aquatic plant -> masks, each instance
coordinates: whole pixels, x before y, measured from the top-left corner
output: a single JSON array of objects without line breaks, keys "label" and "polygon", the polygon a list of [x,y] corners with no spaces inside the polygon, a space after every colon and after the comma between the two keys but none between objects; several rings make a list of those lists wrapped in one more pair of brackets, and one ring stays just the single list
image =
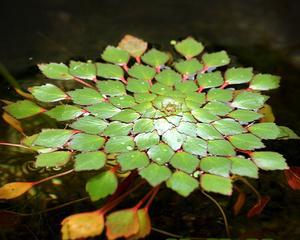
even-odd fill
[{"label": "aquatic plant", "polygon": [[[146,236],[152,231],[148,211],[160,187],[164,185],[184,197],[188,197],[193,191],[199,189],[217,204],[207,192],[232,195],[234,181],[242,181],[254,191],[258,198],[258,202],[248,213],[249,217],[260,213],[269,200],[269,197],[262,197],[245,178],[258,178],[258,170],[286,170],[290,185],[299,190],[299,182],[280,153],[262,150],[265,146],[263,140],[299,138],[291,129],[274,124],[270,108],[266,103],[269,97],[261,93],[278,88],[280,77],[268,74],[254,73],[252,68],[235,67],[225,68],[231,61],[226,51],[203,53],[204,47],[201,43],[190,37],[178,42],[172,41],[175,49],[184,59],[175,58],[173,62],[172,55],[153,48],[147,51],[148,44],[140,39],[127,35],[122,40],[117,47],[107,46],[101,56],[103,62],[91,62],[71,61],[68,66],[62,63],[50,63],[37,65],[42,73],[49,79],[64,81],[74,81],[84,86],[72,89],[63,89],[52,83],[31,87],[28,93],[20,92],[26,99],[14,103],[6,102],[4,119],[25,136],[20,144],[2,143],[0,144],[20,147],[37,152],[35,163],[35,168],[55,168],[60,167],[66,171],[35,182],[17,182],[9,183],[0,188],[0,199],[10,199],[15,198],[26,192],[34,186],[50,179],[72,173],[79,174],[84,171],[90,171],[95,174],[86,182],[86,190],[92,201],[108,198],[99,210],[71,215],[62,221],[62,239],[80,239],[100,235],[106,226],[106,233],[108,240],[123,237],[130,239],[138,239]],[[43,114],[63,123],[62,127],[43,129],[32,136],[26,136],[19,120],[32,117],[39,114]],[[112,210],[132,192],[139,189],[145,183],[151,186],[150,191],[133,207],[112,212]],[[233,210],[238,213],[245,200],[241,191]],[[227,219],[223,216],[227,227]]]}]

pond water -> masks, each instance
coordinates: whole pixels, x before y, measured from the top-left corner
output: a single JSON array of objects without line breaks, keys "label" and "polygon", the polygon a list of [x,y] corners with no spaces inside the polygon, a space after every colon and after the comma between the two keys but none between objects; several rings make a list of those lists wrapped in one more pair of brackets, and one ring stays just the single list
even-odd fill
[{"label": "pond water", "polygon": [[[0,61],[7,68],[23,87],[41,83],[35,64],[42,62],[66,62],[70,59],[97,59],[106,45],[117,43],[124,34],[130,33],[166,50],[171,49],[169,41],[191,35],[203,42],[209,51],[226,49],[235,63],[245,66],[252,66],[258,71],[282,76],[281,88],[272,92],[270,101],[278,124],[287,126],[300,133],[299,109],[300,85],[300,34],[297,28],[299,20],[298,12],[300,4],[296,1],[267,0],[239,1],[204,1],[200,0],[146,1],[97,0],[83,1],[49,0],[42,1],[27,0],[29,1],[7,1],[1,4],[0,24],[2,33],[0,43]],[[271,196],[271,201],[261,215],[252,219],[246,219],[246,212],[256,201],[251,193],[247,194],[248,201],[239,216],[232,216],[230,208],[234,200],[214,195],[228,213],[232,236],[236,239],[256,238],[285,239],[300,239],[300,213],[299,209],[300,193],[288,188],[282,173],[278,172],[273,173],[263,172],[259,181],[252,182],[262,194]],[[151,210],[153,227],[183,236],[203,238],[210,237],[226,237],[222,219],[216,207],[199,192],[191,195],[188,199],[184,199],[164,188],[160,193]],[[0,240],[22,239],[58,239],[60,221],[69,214],[95,209],[94,205],[87,200],[45,213],[20,217],[16,223],[8,219],[0,219]],[[20,212],[33,213],[71,201],[85,197],[84,186],[85,176],[65,178],[62,185],[54,182],[36,188],[36,193],[22,199],[9,202],[0,201],[0,209],[7,209]],[[14,180],[17,173],[17,180],[29,180],[46,173],[35,173],[23,164],[34,157],[10,148],[0,147],[0,184]],[[290,166],[300,166],[300,154],[299,141],[275,141],[267,144],[270,149],[284,154]],[[7,82],[1,77],[0,93],[1,99],[16,99],[17,96]],[[16,141],[18,136],[1,121],[0,132],[1,140]],[[154,231],[147,239],[165,239],[169,236]]]}]

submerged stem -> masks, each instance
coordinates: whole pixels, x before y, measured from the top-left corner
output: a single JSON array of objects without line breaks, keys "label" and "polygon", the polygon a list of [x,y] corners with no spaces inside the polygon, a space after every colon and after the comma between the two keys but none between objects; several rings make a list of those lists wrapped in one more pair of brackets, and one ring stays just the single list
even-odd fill
[{"label": "submerged stem", "polygon": [[31,150],[30,148],[24,145],[20,144],[8,143],[4,142],[0,142],[0,145],[9,146],[22,148],[26,149],[30,149]]},{"label": "submerged stem", "polygon": [[245,178],[239,176],[235,176],[235,180],[236,179],[241,181],[246,185],[254,192],[257,197],[259,202],[261,201],[261,197],[260,193],[256,190],[254,186],[248,182]]},{"label": "submerged stem", "polygon": [[71,169],[69,170],[65,172],[64,172],[51,176],[48,177],[35,182],[34,181],[34,185],[36,185],[52,179],[55,178],[63,176],[73,172],[74,170],[75,169]]}]

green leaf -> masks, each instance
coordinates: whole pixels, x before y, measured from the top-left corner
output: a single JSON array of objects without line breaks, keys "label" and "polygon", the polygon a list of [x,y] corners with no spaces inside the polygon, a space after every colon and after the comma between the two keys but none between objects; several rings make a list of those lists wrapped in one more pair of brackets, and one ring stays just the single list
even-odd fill
[{"label": "green leaf", "polygon": [[69,74],[69,69],[65,64],[61,63],[51,63],[47,64],[39,64],[38,67],[47,78],[59,80],[69,80],[73,79],[73,76]]},{"label": "green leaf", "polygon": [[228,102],[232,100],[233,96],[233,90],[229,89],[225,89],[213,88],[209,90],[207,94],[207,101],[213,101]]},{"label": "green leaf", "polygon": [[211,156],[213,157],[208,157],[202,158],[200,162],[200,166],[201,170],[202,170],[209,173],[225,177],[229,177],[229,175],[231,167],[231,162],[228,158],[222,157],[215,157]]},{"label": "green leaf", "polygon": [[75,135],[74,135],[68,146],[69,149],[80,151],[95,151],[102,147],[105,141],[105,139],[99,136],[95,135],[88,134],[84,133],[79,133]]},{"label": "green leaf", "polygon": [[204,47],[201,42],[199,42],[194,39],[190,37],[189,37],[179,42],[175,45],[175,50],[188,59],[194,57],[198,55],[203,51]]},{"label": "green leaf", "polygon": [[226,83],[231,84],[238,84],[250,82],[253,76],[253,69],[251,68],[229,68],[225,73],[225,79]]},{"label": "green leaf", "polygon": [[231,157],[228,159],[230,159],[232,163],[231,168],[231,173],[234,174],[238,175],[243,176],[254,178],[258,178],[258,169],[257,167],[251,160],[243,158],[244,157]]},{"label": "green leaf", "polygon": [[126,152],[131,151],[134,149],[135,144],[133,138],[128,136],[115,136],[117,137],[112,137],[106,142],[105,147],[105,152],[110,153]]},{"label": "green leaf", "polygon": [[47,115],[52,118],[56,119],[58,121],[65,121],[74,119],[78,117],[84,113],[82,109],[76,106],[70,105],[59,105],[44,113]]},{"label": "green leaf", "polygon": [[197,121],[193,116],[191,113],[187,112],[183,113],[182,114],[182,121],[185,121],[190,122],[197,123]]},{"label": "green leaf", "polygon": [[96,63],[97,75],[98,76],[109,79],[118,79],[116,80],[124,79],[124,72],[122,68],[120,66],[112,64],[106,63]]},{"label": "green leaf", "polygon": [[182,74],[187,75],[192,75],[197,73],[197,72],[202,70],[203,66],[197,59],[193,58],[192,59],[184,60],[186,61],[181,61],[175,64],[175,69]]},{"label": "green leaf", "polygon": [[191,101],[199,104],[199,106],[203,105],[206,101],[206,97],[204,93],[192,92],[187,92],[186,95],[185,100],[187,101]]},{"label": "green leaf", "polygon": [[279,134],[280,134],[280,130],[278,126],[274,123],[266,122],[264,123],[258,123],[250,126],[248,129],[251,133],[263,139],[274,139],[278,138]]},{"label": "green leaf", "polygon": [[135,92],[134,97],[136,101],[136,102],[141,103],[145,102],[149,102],[155,99],[157,96],[156,94],[146,93],[136,93]]},{"label": "green leaf", "polygon": [[126,109],[124,110],[123,110],[112,117],[111,120],[116,120],[121,121],[127,123],[133,122],[134,121],[140,117],[140,115],[138,113],[131,109]]},{"label": "green leaf", "polygon": [[155,76],[155,78],[158,82],[168,86],[172,86],[177,83],[181,81],[181,75],[174,71],[170,69],[165,69],[167,70],[164,70]]},{"label": "green leaf", "polygon": [[74,131],[70,130],[60,129],[45,129],[37,135],[37,137],[33,143],[33,145],[43,146],[46,147],[57,148],[61,147],[65,144],[66,144],[69,139],[74,135]]},{"label": "green leaf", "polygon": [[168,145],[163,143],[159,143],[158,145],[155,145],[150,148],[147,153],[150,159],[151,159],[157,163],[162,165],[168,162],[174,154],[174,152]]},{"label": "green leaf", "polygon": [[259,113],[253,111],[241,109],[238,109],[228,114],[228,117],[230,117],[242,122],[251,122],[261,118],[263,115]]},{"label": "green leaf", "polygon": [[201,186],[205,191],[218,193],[226,195],[231,195],[232,193],[232,186],[231,179],[220,176],[218,176],[210,174],[204,174],[202,175],[201,176],[201,180],[200,182]]},{"label": "green leaf", "polygon": [[86,109],[92,114],[100,118],[104,118],[104,119],[112,117],[119,113],[121,111],[120,109],[115,107],[111,104],[106,102],[102,102],[88,107]]},{"label": "green leaf", "polygon": [[70,127],[87,133],[94,134],[98,134],[102,133],[107,126],[108,126],[108,122],[105,121],[99,118],[91,116],[87,116],[79,118],[77,121],[76,121],[71,124]]},{"label": "green leaf", "polygon": [[67,96],[61,89],[56,86],[52,84],[47,84],[40,86],[36,86],[29,89],[33,96],[38,100],[42,102],[54,102],[66,99],[67,97]]},{"label": "green leaf", "polygon": [[109,195],[114,193],[116,190],[118,185],[118,181],[116,176],[115,175],[112,171],[106,171],[94,176],[87,181],[86,186],[86,190],[88,193],[92,201],[96,201],[100,199],[104,198]]},{"label": "green leaf", "polygon": [[148,165],[149,164],[149,160],[146,154],[146,153],[138,151],[132,151],[124,153],[123,153],[119,155],[118,154],[117,161],[120,164],[122,171],[134,170],[135,169],[142,168]]},{"label": "green leaf", "polygon": [[217,87],[221,86],[224,82],[223,78],[221,74],[221,72],[217,71],[215,72],[205,73],[201,73],[197,75],[197,79],[199,86],[203,89],[215,87]]},{"label": "green leaf", "polygon": [[36,158],[35,167],[59,167],[65,165],[69,160],[71,156],[71,152],[65,151],[55,151],[57,152],[45,153],[39,154]]},{"label": "green leaf", "polygon": [[233,135],[242,133],[246,131],[239,123],[232,119],[228,118],[224,118],[224,119],[219,120],[212,123],[212,124],[221,134],[226,135]]},{"label": "green leaf", "polygon": [[152,103],[150,102],[142,102],[144,103],[139,103],[131,107],[132,109],[141,114],[145,114],[146,113],[150,110],[153,109]]},{"label": "green leaf", "polygon": [[169,130],[174,127],[170,122],[163,118],[159,118],[161,119],[154,120],[154,127],[157,131],[158,134],[161,135],[167,131],[168,130]]},{"label": "green leaf", "polygon": [[177,128],[177,130],[178,132],[189,136],[196,137],[196,128],[197,128],[196,124],[188,122],[181,121],[181,122]]},{"label": "green leaf", "polygon": [[154,93],[161,95],[164,95],[169,92],[172,91],[172,88],[163,84],[159,83],[155,83],[151,88],[150,90],[153,94]]},{"label": "green leaf", "polygon": [[31,149],[38,152],[38,153],[42,153],[51,152],[53,151],[53,148],[48,148],[39,146],[35,146],[34,143],[34,142],[38,136],[38,134],[34,134],[34,135],[24,137],[21,141],[21,145],[22,144],[29,147]]},{"label": "green leaf", "polygon": [[90,105],[102,102],[103,101],[103,97],[102,96],[99,92],[93,89],[84,87],[85,88],[79,89],[75,89],[77,90],[67,92],[67,93],[72,99],[72,100],[75,104],[84,105]]},{"label": "green leaf", "polygon": [[155,69],[154,69],[151,67],[140,64],[135,64],[128,70],[128,74],[132,77],[146,81],[153,79],[156,73]]},{"label": "green leaf", "polygon": [[129,60],[130,56],[128,52],[119,48],[118,48],[111,46],[107,46],[102,55],[101,54],[102,59],[108,62],[117,64],[122,65],[127,64],[127,63]]},{"label": "green leaf", "polygon": [[260,139],[254,135],[249,133],[244,133],[246,134],[240,134],[232,136],[231,136],[228,138],[231,143],[237,148],[243,150],[252,150],[262,148],[266,146],[261,142],[261,139]]},{"label": "green leaf", "polygon": [[198,88],[198,87],[194,81],[186,81],[182,82],[179,82],[175,84],[175,88],[181,92],[184,93],[196,92]]},{"label": "green leaf", "polygon": [[177,116],[173,115],[175,116],[170,116],[166,117],[166,120],[172,124],[176,126],[178,126],[182,118],[179,116]]},{"label": "green leaf", "polygon": [[118,96],[112,97],[109,99],[110,103],[119,108],[128,108],[134,106],[136,103],[133,97],[128,95],[123,95],[125,96]]},{"label": "green leaf", "polygon": [[265,100],[266,100],[264,96],[258,93],[251,92],[247,91],[243,91],[236,96],[231,105],[233,107],[244,109],[255,110],[261,108],[264,104]]},{"label": "green leaf", "polygon": [[119,122],[117,121],[113,121],[115,122],[111,122],[104,131],[103,134],[106,136],[124,136],[128,135],[132,128],[132,124],[128,124]]},{"label": "green leaf", "polygon": [[300,139],[300,137],[291,129],[287,127],[283,126],[279,126],[280,132],[280,136],[279,134],[278,138],[283,139]]},{"label": "green leaf", "polygon": [[227,54],[226,51],[218,51],[220,52],[208,53],[204,54],[202,58],[203,61],[206,68],[213,68],[222,66],[226,65],[230,63],[230,59]]},{"label": "green leaf", "polygon": [[168,179],[166,183],[167,187],[175,191],[182,196],[186,197],[197,188],[198,188],[199,185],[197,180],[185,173],[180,171],[176,171],[178,172],[173,173],[171,177]]},{"label": "green leaf", "polygon": [[202,109],[195,109],[197,110],[192,110],[191,112],[192,114],[198,121],[206,123],[211,123],[209,122],[215,121],[219,119],[219,117],[214,114],[210,113],[208,110]]},{"label": "green leaf", "polygon": [[223,137],[211,124],[205,123],[198,123],[197,125],[197,129],[196,131],[197,135],[206,140],[223,139]]},{"label": "green leaf", "polygon": [[75,160],[74,167],[75,171],[81,171],[98,170],[104,167],[106,162],[106,154],[100,151],[96,151],[98,152],[87,152],[78,154],[75,156]]},{"label": "green leaf", "polygon": [[142,61],[149,65],[153,66],[154,67],[158,67],[165,64],[169,59],[169,55],[165,53],[154,48],[152,48],[152,49],[145,53],[142,57]]},{"label": "green leaf", "polygon": [[226,115],[234,109],[231,107],[226,103],[214,101],[215,102],[209,102],[202,108],[207,110],[213,114],[221,116],[225,116]]},{"label": "green leaf", "polygon": [[139,228],[139,224],[137,210],[133,208],[131,209],[127,209],[114,212],[109,214],[106,219],[106,226],[107,230],[106,234],[108,239],[115,239],[120,238],[122,237],[127,238],[137,233],[138,233]]},{"label": "green leaf", "polygon": [[134,133],[143,133],[150,132],[154,130],[154,124],[152,119],[140,119],[138,120],[134,123],[133,130]]},{"label": "green leaf", "polygon": [[189,173],[193,173],[191,172],[195,171],[199,164],[199,159],[193,155],[185,152],[178,152],[174,154],[170,161],[171,165],[175,168],[183,171]]},{"label": "green leaf", "polygon": [[163,134],[162,139],[163,141],[169,145],[172,149],[176,151],[176,150],[180,149],[186,137],[185,135],[181,134],[175,129],[174,128],[170,130],[169,130]]},{"label": "green leaf", "polygon": [[170,177],[172,173],[170,169],[165,166],[161,166],[157,164],[153,163],[150,164],[150,165],[143,169],[139,171],[139,175],[146,180],[150,185],[154,187],[160,184],[165,181]]},{"label": "green leaf", "polygon": [[187,137],[185,141],[182,146],[184,151],[195,155],[205,156],[207,153],[207,145],[206,141],[203,140],[199,138],[193,137]]},{"label": "green leaf", "polygon": [[34,115],[44,112],[44,109],[32,102],[28,100],[21,100],[3,107],[3,109],[15,118],[17,119],[21,119],[33,116]]},{"label": "green leaf", "polygon": [[137,146],[139,150],[144,150],[150,148],[150,147],[159,143],[159,136],[156,131],[154,131],[150,133],[142,133],[137,135],[134,140],[135,141]]},{"label": "green leaf", "polygon": [[69,69],[70,74],[76,77],[83,79],[92,80],[96,79],[96,69],[95,64],[90,61],[86,62],[74,61],[71,60],[70,62]]},{"label": "green leaf", "polygon": [[264,91],[267,90],[275,89],[279,87],[280,77],[275,75],[267,74],[256,74],[250,83],[249,87],[254,90]]},{"label": "green leaf", "polygon": [[281,170],[288,169],[288,166],[284,158],[281,154],[275,152],[265,151],[261,151],[259,152],[254,152],[250,155],[253,160],[258,167],[264,170]]},{"label": "green leaf", "polygon": [[102,93],[100,94],[111,96],[116,96],[125,95],[126,93],[125,87],[124,84],[118,81],[111,80],[108,80],[104,81],[98,81],[96,85],[99,90]]},{"label": "green leaf", "polygon": [[139,229],[137,233],[129,237],[128,240],[132,240],[143,239],[148,235],[150,234],[151,230],[151,223],[148,211],[148,208],[142,208],[137,211],[139,222]]},{"label": "green leaf", "polygon": [[212,140],[208,141],[208,151],[210,154],[224,156],[234,156],[236,153],[234,148],[228,141],[224,140]]},{"label": "green leaf", "polygon": [[150,86],[148,82],[146,81],[141,80],[132,78],[129,78],[128,81],[126,88],[129,91],[135,93],[148,93]]}]

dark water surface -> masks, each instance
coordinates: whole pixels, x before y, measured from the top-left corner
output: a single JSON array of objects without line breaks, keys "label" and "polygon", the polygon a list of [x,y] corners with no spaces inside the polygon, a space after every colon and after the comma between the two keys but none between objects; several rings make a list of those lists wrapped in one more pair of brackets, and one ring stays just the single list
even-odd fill
[{"label": "dark water surface", "polygon": [[[236,63],[246,66],[252,66],[258,71],[275,74],[282,76],[281,88],[271,93],[270,103],[276,116],[276,120],[279,125],[285,125],[300,133],[300,110],[299,106],[300,96],[300,60],[299,1],[269,0],[236,1],[198,0],[148,1],[95,0],[83,1],[49,0],[6,1],[2,0],[0,4],[0,61],[17,79],[22,86],[27,87],[37,83],[36,64],[42,62],[64,62],[75,58],[95,60],[107,44],[116,44],[124,34],[129,33],[137,36],[166,50],[170,49],[169,41],[191,35],[203,42],[209,51],[226,49]],[[233,236],[240,239],[248,237],[282,239],[300,239],[300,197],[300,193],[288,189],[282,173],[264,173],[260,180],[254,183],[260,192],[273,198],[261,216],[248,220],[245,215],[247,209],[252,206],[255,200],[249,192],[248,202],[241,213],[235,218],[230,212],[231,200],[215,195],[227,211]],[[192,194],[188,199],[184,199],[166,190],[162,190],[151,211],[153,226],[181,235],[195,237],[225,237],[222,219],[215,206],[199,193]],[[85,201],[65,208],[42,214],[21,218],[19,222],[0,230],[0,240],[16,239],[59,239],[59,223],[68,214],[96,209],[91,202]],[[64,184],[56,186],[49,184],[36,189],[38,195],[10,202],[0,202],[0,209],[9,209],[22,212],[34,212],[85,196],[84,187],[85,176],[77,177],[65,180]],[[14,174],[18,172],[18,180],[31,179],[36,177],[35,173],[20,170],[24,162],[34,156],[19,153],[7,148],[0,148],[0,184],[14,180]],[[269,144],[269,149],[283,153],[291,166],[300,166],[300,147],[297,141],[277,141]],[[16,95],[6,82],[1,79],[0,98],[15,99]],[[15,141],[16,137],[1,121],[0,126],[0,140]],[[164,239],[168,237],[154,232],[148,239]],[[133,203],[129,201],[127,207]]]}]

